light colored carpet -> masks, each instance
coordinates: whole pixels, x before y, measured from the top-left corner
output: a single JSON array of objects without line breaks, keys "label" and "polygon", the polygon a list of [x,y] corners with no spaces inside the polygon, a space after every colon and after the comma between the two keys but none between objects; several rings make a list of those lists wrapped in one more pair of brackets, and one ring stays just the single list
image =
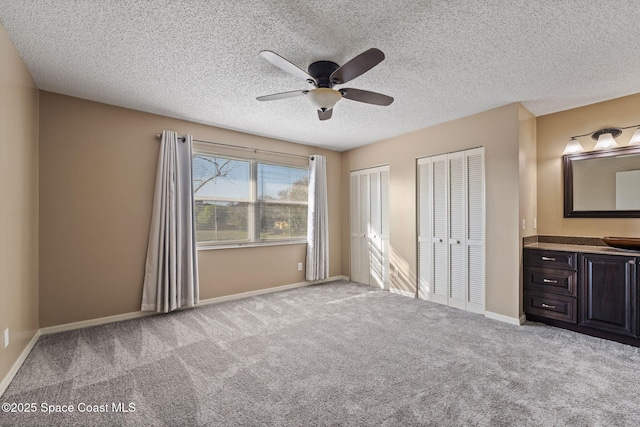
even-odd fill
[{"label": "light colored carpet", "polygon": [[[640,424],[640,349],[538,324],[508,325],[466,312],[348,282],[334,282],[163,315],[41,337],[0,402],[37,403],[36,414],[0,414],[0,425],[69,426],[77,425],[174,426],[250,426],[257,425],[296,426],[328,425],[405,426],[415,425],[556,426],[636,426]],[[41,404],[74,405],[74,413],[48,415],[41,412]],[[97,413],[77,412],[79,404],[107,405],[109,412]],[[135,403],[135,412],[114,413],[112,403]]]}]

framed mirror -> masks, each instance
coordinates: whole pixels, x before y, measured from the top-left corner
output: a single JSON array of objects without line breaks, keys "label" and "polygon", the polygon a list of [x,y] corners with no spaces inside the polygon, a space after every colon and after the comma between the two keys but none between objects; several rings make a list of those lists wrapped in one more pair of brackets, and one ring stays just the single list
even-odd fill
[{"label": "framed mirror", "polygon": [[564,180],[564,217],[599,217],[603,218],[612,217],[640,217],[640,146],[636,145],[605,150],[567,155],[563,156]]}]

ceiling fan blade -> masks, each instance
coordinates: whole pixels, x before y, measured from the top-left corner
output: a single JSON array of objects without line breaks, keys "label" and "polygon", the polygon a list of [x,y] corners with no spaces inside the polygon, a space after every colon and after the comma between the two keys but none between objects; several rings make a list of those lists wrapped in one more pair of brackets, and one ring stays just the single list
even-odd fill
[{"label": "ceiling fan blade", "polygon": [[321,121],[327,120],[331,118],[332,116],[332,109],[330,109],[325,111],[317,110],[318,112],[318,116]]},{"label": "ceiling fan blade", "polygon": [[260,101],[268,101],[284,99],[303,95],[309,92],[306,90],[298,90],[296,91],[292,91],[274,94],[267,95],[258,97],[256,99]]},{"label": "ceiling fan blade", "polygon": [[315,83],[315,79],[306,72],[286,59],[271,51],[265,50],[258,54],[275,66],[288,73],[294,76],[304,80],[310,81]]},{"label": "ceiling fan blade", "polygon": [[370,91],[351,88],[341,88],[340,91],[344,98],[360,102],[377,105],[383,106],[387,106],[391,104],[394,100],[394,98],[386,95]]},{"label": "ceiling fan blade", "polygon": [[371,48],[357,56],[341,66],[331,74],[330,79],[334,84],[343,84],[361,75],[375,66],[385,59],[384,53],[378,49],[374,48]]}]

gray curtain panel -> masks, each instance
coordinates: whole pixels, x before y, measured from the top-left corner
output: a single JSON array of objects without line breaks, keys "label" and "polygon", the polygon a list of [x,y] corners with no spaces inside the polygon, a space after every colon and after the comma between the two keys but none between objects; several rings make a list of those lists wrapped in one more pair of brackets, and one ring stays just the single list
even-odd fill
[{"label": "gray curtain panel", "polygon": [[308,211],[307,240],[306,280],[314,281],[329,278],[329,248],[328,225],[327,183],[326,174],[326,156],[314,155],[310,162],[310,169]]},{"label": "gray curtain panel", "polygon": [[169,131],[163,131],[157,171],[150,231],[147,254],[141,310],[146,311],[168,312],[184,306],[195,306],[199,300],[199,293],[192,177],[192,135],[186,135],[184,143],[179,139],[177,133]]}]

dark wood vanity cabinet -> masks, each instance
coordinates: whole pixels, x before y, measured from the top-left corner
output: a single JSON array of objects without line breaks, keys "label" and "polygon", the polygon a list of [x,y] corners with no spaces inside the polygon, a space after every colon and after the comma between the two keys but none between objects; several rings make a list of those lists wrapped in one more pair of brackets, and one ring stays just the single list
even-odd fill
[{"label": "dark wood vanity cabinet", "polygon": [[628,336],[637,336],[637,270],[638,258],[632,257],[591,254],[580,254],[580,309],[579,324],[585,326]]},{"label": "dark wood vanity cabinet", "polygon": [[638,264],[640,257],[632,256],[556,251],[528,248],[524,248],[523,256],[524,290],[524,310],[528,319],[547,323],[572,330],[640,346],[640,330],[637,312],[640,297],[638,275]]},{"label": "dark wood vanity cabinet", "polygon": [[576,253],[538,250],[525,250],[524,257],[524,309],[526,313],[573,323],[577,322],[577,271],[576,267],[577,257]]}]

